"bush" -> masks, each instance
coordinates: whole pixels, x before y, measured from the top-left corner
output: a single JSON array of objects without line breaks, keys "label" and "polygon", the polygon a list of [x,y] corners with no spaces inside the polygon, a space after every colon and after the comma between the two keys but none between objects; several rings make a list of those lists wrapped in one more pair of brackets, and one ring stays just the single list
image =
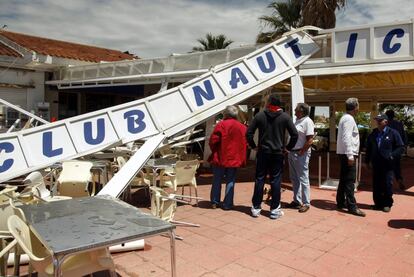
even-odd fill
[{"label": "bush", "polygon": [[408,130],[406,131],[407,135],[408,144],[410,147],[414,147],[414,130]]}]

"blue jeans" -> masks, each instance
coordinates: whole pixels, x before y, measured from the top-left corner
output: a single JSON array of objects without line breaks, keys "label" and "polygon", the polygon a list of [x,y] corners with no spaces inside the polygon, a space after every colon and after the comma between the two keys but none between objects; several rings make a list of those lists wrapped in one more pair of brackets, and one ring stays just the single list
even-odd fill
[{"label": "blue jeans", "polygon": [[213,172],[214,176],[213,178],[213,182],[210,195],[211,204],[220,204],[222,180],[225,176],[226,183],[225,196],[223,204],[223,208],[232,208],[233,206],[234,188],[237,168],[227,168],[223,167],[213,166]]},{"label": "blue jeans", "polygon": [[290,177],[292,184],[294,196],[293,197],[294,202],[300,205],[310,206],[310,194],[309,171],[309,166],[310,152],[307,152],[300,156],[298,151],[293,151],[295,152],[290,152],[288,156]]},{"label": "blue jeans", "polygon": [[271,210],[279,208],[280,203],[281,189],[281,183],[282,177],[284,156],[281,154],[271,154],[263,153],[259,151],[256,157],[256,172],[254,192],[252,199],[252,204],[255,209],[261,209],[261,205],[263,198],[263,190],[267,173],[270,177],[270,182],[272,195],[271,204],[270,206]]}]

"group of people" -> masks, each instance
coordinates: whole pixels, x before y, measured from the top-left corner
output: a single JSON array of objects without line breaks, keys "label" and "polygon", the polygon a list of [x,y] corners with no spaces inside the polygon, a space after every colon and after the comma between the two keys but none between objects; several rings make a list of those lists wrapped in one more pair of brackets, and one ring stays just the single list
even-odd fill
[{"label": "group of people", "polygon": [[[233,209],[234,189],[237,169],[245,165],[246,161],[247,146],[256,151],[256,165],[255,182],[252,200],[251,214],[254,218],[260,216],[266,177],[268,176],[271,188],[270,215],[271,220],[279,218],[284,215],[281,206],[281,184],[285,155],[288,155],[289,172],[293,190],[293,200],[286,207],[295,208],[302,213],[307,212],[310,207],[309,163],[314,135],[314,123],[309,116],[310,108],[306,103],[298,103],[295,109],[295,122],[281,107],[281,98],[276,94],[270,94],[265,109],[257,113],[248,127],[238,121],[238,108],[234,106],[228,106],[223,113],[223,119],[216,125],[210,138],[209,143],[212,153],[208,159],[213,169],[213,181],[210,197],[211,206],[214,210],[220,206],[225,210]],[[394,120],[393,110],[375,117],[377,125],[367,139],[365,164],[373,169],[373,209],[389,212],[393,203],[392,194],[392,183],[394,176],[402,187],[403,183],[399,161],[403,152],[406,138],[402,137],[404,129],[399,122]],[[360,150],[360,141],[358,128],[354,118],[359,109],[358,99],[350,98],[345,101],[346,113],[341,117],[338,127],[337,150],[340,160],[341,171],[336,200],[338,209],[346,209],[349,213],[359,216],[366,216],[358,207],[354,195],[356,172],[355,160]],[[224,200],[221,206],[221,185],[224,178],[226,183]],[[258,129],[257,143],[254,135]]]}]

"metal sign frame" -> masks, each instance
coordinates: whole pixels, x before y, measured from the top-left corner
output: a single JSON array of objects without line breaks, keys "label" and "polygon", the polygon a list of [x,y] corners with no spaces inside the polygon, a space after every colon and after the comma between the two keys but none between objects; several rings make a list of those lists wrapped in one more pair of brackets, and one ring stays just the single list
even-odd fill
[{"label": "metal sign frame", "polygon": [[310,36],[302,31],[282,38],[230,63],[217,66],[201,76],[169,90],[143,99],[78,116],[11,134],[0,135],[0,182],[13,178],[32,171],[37,168],[46,167],[58,161],[76,158],[119,141],[123,143],[146,138],[162,133],[167,137],[171,136],[194,126],[223,110],[226,106],[235,104],[285,79],[297,74],[295,67],[302,63],[319,49]]}]

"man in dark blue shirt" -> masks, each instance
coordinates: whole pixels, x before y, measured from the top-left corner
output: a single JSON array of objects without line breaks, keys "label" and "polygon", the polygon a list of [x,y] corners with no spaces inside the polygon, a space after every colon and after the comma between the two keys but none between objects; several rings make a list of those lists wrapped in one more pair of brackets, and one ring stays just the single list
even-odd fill
[{"label": "man in dark blue shirt", "polygon": [[366,156],[365,163],[372,165],[373,181],[373,196],[374,204],[373,208],[376,210],[381,210],[385,212],[389,212],[393,203],[392,183],[394,174],[393,171],[395,160],[401,155],[404,150],[404,145],[399,133],[395,130],[387,126],[388,122],[388,118],[385,114],[381,114],[375,117],[378,127],[374,129],[368,137],[367,142]]},{"label": "man in dark blue shirt", "polygon": [[[386,114],[388,118],[388,127],[395,129],[400,135],[405,147],[407,146],[408,142],[407,136],[405,131],[404,129],[404,125],[399,121],[394,119],[395,115],[394,111],[392,110],[388,110],[387,109]],[[394,177],[398,183],[400,189],[404,190],[405,188],[403,181],[403,178],[401,172],[401,155],[395,159],[394,164]]]}]

